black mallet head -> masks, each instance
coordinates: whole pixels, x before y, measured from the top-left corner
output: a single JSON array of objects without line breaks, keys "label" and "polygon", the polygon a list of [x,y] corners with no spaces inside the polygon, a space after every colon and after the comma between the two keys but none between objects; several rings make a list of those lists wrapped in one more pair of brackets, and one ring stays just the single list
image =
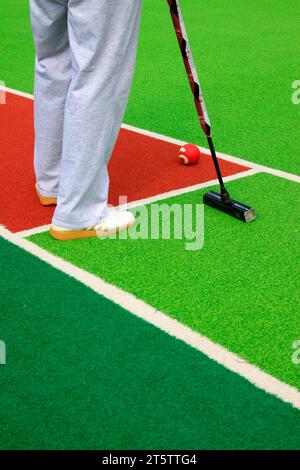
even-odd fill
[{"label": "black mallet head", "polygon": [[256,219],[256,212],[253,208],[238,201],[231,199],[232,198],[227,199],[223,197],[220,193],[214,191],[210,191],[204,195],[203,200],[206,205],[210,206],[226,213],[234,217],[247,223],[249,223]]}]

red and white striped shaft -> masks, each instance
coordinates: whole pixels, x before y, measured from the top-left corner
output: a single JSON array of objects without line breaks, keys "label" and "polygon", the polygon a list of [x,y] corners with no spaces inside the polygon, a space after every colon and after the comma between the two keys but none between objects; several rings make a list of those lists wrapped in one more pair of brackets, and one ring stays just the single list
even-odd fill
[{"label": "red and white striped shaft", "polygon": [[173,23],[185,66],[195,102],[202,129],[207,137],[211,137],[211,126],[202,91],[200,82],[195,65],[192,54],[186,30],[179,2],[179,0],[167,0],[169,5]]}]

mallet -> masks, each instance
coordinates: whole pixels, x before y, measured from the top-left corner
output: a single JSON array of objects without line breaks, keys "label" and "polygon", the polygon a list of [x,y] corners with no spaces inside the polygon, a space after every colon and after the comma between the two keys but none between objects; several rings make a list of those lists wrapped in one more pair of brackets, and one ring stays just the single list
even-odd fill
[{"label": "mallet", "polygon": [[232,199],[225,187],[217,156],[214,147],[212,136],[211,126],[202,91],[200,83],[190,47],[181,9],[180,10],[179,0],[167,0],[169,5],[175,31],[178,41],[194,99],[201,126],[207,139],[214,165],[220,185],[220,193],[214,191],[210,191],[204,195],[203,199],[204,203],[228,214],[236,218],[248,223],[252,221],[256,218],[256,213],[254,209],[245,204]]}]

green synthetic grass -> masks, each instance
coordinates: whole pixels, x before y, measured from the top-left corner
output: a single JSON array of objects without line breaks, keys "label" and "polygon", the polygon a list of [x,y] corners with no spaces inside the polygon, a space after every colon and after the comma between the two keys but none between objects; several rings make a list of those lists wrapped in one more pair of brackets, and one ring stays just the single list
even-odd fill
[{"label": "green synthetic grass", "polygon": [[29,3],[27,0],[1,0],[0,9],[1,22],[0,51],[0,80],[5,82],[6,86],[12,88],[26,92],[33,93],[34,69],[34,59],[35,55],[34,48],[30,26]]},{"label": "green synthetic grass", "polygon": [[0,449],[273,449],[300,449],[300,415],[299,411],[256,388],[245,380],[215,363],[200,353],[132,315],[73,279],[0,238],[1,261],[4,275],[0,279],[0,297],[1,311],[0,338],[7,344],[7,364],[0,366],[1,405],[0,410]]},{"label": "green synthetic grass", "polygon": [[[199,251],[186,251],[182,240],[101,240],[95,239],[82,241],[60,242],[53,240],[47,232],[29,238],[47,250],[77,265],[130,292],[197,331],[202,333],[270,373],[300,389],[300,368],[292,363],[292,342],[300,337],[299,306],[299,224],[299,184],[265,174],[261,174],[229,183],[233,196],[252,205],[257,209],[258,219],[249,226],[210,208],[205,208],[205,247]],[[200,202],[206,189],[172,198],[163,202],[184,204]]]},{"label": "green synthetic grass", "polygon": [[[299,136],[300,105],[292,105],[292,82],[300,79],[298,60],[300,53],[299,31],[300,27],[300,0],[290,0],[286,3],[279,0],[250,0],[244,3],[237,0],[181,0],[194,55],[198,66],[214,130],[216,146],[219,150],[273,167],[281,168],[299,174],[300,154],[297,144]],[[125,120],[130,124],[185,140],[206,145],[200,133],[199,127],[165,0],[143,0],[144,5],[136,75]],[[0,80],[5,80],[8,86],[28,92],[33,91],[33,73],[34,53],[30,29],[27,0],[1,0]]]}]

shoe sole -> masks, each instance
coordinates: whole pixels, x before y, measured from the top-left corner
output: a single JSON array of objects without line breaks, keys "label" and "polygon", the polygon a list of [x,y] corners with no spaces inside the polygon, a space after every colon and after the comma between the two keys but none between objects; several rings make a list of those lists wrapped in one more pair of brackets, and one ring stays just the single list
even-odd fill
[{"label": "shoe sole", "polygon": [[57,240],[64,241],[74,240],[79,239],[96,238],[106,238],[110,236],[114,235],[120,232],[127,230],[135,225],[136,222],[132,222],[132,223],[125,226],[120,227],[117,229],[107,231],[95,230],[85,230],[63,231],[56,230],[50,226],[50,233],[53,238]]},{"label": "shoe sole", "polygon": [[37,195],[41,204],[41,205],[46,206],[57,205],[57,198],[51,198],[44,196],[42,196],[37,190]]}]

